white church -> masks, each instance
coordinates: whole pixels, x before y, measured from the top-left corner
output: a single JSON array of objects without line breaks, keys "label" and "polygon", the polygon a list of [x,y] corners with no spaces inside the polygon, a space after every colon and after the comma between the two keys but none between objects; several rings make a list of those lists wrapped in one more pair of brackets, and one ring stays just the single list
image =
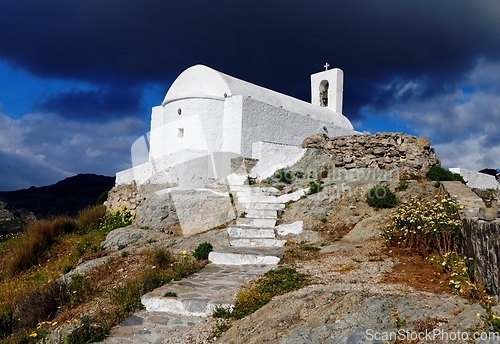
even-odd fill
[{"label": "white church", "polygon": [[[331,137],[354,134],[352,123],[342,114],[343,82],[343,72],[339,69],[328,70],[328,63],[324,71],[311,75],[311,103],[306,102],[250,83],[222,73],[203,65],[195,65],[182,72],[172,84],[161,104],[152,108],[150,132],[137,140],[132,147],[132,168],[117,173],[116,184],[166,184],[170,186],[191,188],[202,187],[208,182],[225,177],[231,173],[231,159],[238,157],[261,159],[275,155],[284,157],[283,165],[299,157],[293,157],[295,151],[305,138],[313,134],[320,133]],[[260,170],[259,178],[267,177],[279,168],[278,164]]]}]

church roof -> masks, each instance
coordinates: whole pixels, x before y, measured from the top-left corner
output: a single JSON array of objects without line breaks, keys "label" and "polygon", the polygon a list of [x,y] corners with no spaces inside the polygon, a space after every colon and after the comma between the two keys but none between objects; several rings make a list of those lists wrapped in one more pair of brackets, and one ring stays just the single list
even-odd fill
[{"label": "church roof", "polygon": [[289,111],[303,115],[308,115],[319,120],[328,122],[332,122],[338,126],[348,129],[353,129],[352,125],[346,117],[327,108],[317,106],[295,98],[250,83],[222,73],[203,65],[195,65],[182,72],[173,83],[167,93],[162,104],[163,105],[179,99],[198,97],[222,98],[237,95],[249,96],[252,98],[277,107],[281,107]]}]

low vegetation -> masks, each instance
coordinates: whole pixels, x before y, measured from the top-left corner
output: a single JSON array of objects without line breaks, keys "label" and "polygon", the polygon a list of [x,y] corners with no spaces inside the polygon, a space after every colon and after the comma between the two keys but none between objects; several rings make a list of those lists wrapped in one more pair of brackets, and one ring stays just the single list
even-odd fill
[{"label": "low vegetation", "polygon": [[5,269],[7,277],[12,277],[18,273],[40,263],[44,255],[55,242],[58,237],[64,234],[68,234],[74,232],[77,228],[77,224],[73,219],[65,217],[58,217],[51,220],[40,220],[32,222],[28,225],[23,235],[10,242],[9,250],[11,253],[10,258],[7,262]]},{"label": "low vegetation", "polygon": [[457,252],[461,239],[461,221],[459,217],[459,211],[462,207],[454,199],[436,196],[432,201],[426,201],[415,198],[401,204],[394,210],[390,216],[388,224],[381,228],[381,234],[384,238],[388,248],[408,249],[419,254],[446,276],[447,283],[451,290],[475,302],[480,302],[488,312],[488,317],[494,320],[496,319],[491,311],[491,299],[487,294],[483,286],[474,282],[474,263],[471,258],[463,257]]},{"label": "low vegetation", "polygon": [[439,199],[437,196],[433,201],[426,201],[415,198],[401,204],[397,208],[390,216],[388,224],[382,229],[381,233],[389,246],[397,246],[412,249],[422,254],[428,254],[433,252],[437,252],[442,255],[457,249],[460,238],[460,233],[461,223],[458,213],[460,206],[455,200],[448,198]]},{"label": "low vegetation", "polygon": [[465,182],[460,174],[457,174],[450,171],[441,167],[442,166],[433,166],[427,171],[426,176],[428,180],[440,182],[441,181],[460,181],[465,184]]},{"label": "low vegetation", "polygon": [[99,227],[100,231],[108,232],[114,229],[127,226],[131,224],[135,218],[135,212],[131,211],[122,205],[122,206],[114,209],[110,211],[103,217]]},{"label": "low vegetation", "polygon": [[401,180],[396,188],[396,191],[405,191],[407,190],[409,186],[409,182],[406,180]]},{"label": "low vegetation", "polygon": [[68,273],[80,262],[109,254],[101,248],[100,244],[108,233],[115,228],[129,225],[135,214],[124,207],[108,213],[101,205],[82,210],[75,219],[64,217],[36,221],[29,224],[23,234],[0,243],[0,328],[0,342],[5,343],[38,343],[51,331],[62,324],[71,325],[67,343],[87,343],[99,340],[107,336],[110,328],[141,307],[140,296],[172,280],[178,280],[202,268],[206,262],[187,255],[174,255],[164,247],[156,246],[151,241],[151,248],[145,251],[110,256],[105,264],[94,269],[84,276],[74,274],[64,279],[60,278],[63,273]]},{"label": "low vegetation", "polygon": [[260,278],[252,282],[239,292],[236,297],[234,309],[229,309],[221,307],[215,309],[212,317],[224,320],[218,322],[213,334],[216,338],[223,332],[230,328],[230,321],[240,319],[254,312],[265,305],[270,302],[272,298],[301,288],[308,284],[308,278],[303,274],[299,273],[293,268],[283,266],[277,269],[271,270],[266,273]]},{"label": "low vegetation", "polygon": [[211,243],[205,242],[200,244],[199,244],[197,248],[192,253],[195,258],[199,260],[207,260],[209,255],[209,253],[213,251],[213,246]]},{"label": "low vegetation", "polygon": [[386,208],[393,208],[397,203],[397,199],[395,194],[387,186],[383,185],[376,185],[369,190],[367,194],[367,203],[372,207],[377,209]]},{"label": "low vegetation", "polygon": [[323,183],[325,183],[321,180],[317,180],[319,181],[311,181],[309,184],[309,192],[308,192],[310,195],[313,194],[320,192],[323,188]]}]

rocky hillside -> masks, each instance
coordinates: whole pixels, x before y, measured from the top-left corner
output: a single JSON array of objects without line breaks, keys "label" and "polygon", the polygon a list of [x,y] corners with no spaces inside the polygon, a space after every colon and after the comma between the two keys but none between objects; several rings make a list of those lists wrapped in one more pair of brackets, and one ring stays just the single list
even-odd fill
[{"label": "rocky hillside", "polygon": [[92,174],[81,174],[65,179],[49,186],[35,187],[14,191],[0,192],[0,235],[10,232],[15,232],[20,230],[23,224],[35,218],[46,218],[59,215],[68,215],[72,216],[76,215],[78,211],[89,205],[95,205],[98,197],[105,191],[113,187],[115,182],[115,177],[104,176]]}]

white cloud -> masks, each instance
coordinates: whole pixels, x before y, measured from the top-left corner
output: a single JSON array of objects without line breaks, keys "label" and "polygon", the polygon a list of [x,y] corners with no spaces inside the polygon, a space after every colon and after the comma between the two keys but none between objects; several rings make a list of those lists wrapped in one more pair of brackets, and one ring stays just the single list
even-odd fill
[{"label": "white cloud", "polygon": [[[473,170],[500,167],[500,62],[490,62],[480,59],[473,68],[454,89],[447,93],[424,100],[416,96],[425,86],[422,81],[413,80],[401,81],[398,77],[391,84],[379,86],[383,90],[391,90],[394,96],[393,101],[389,108],[394,119],[403,120],[407,126],[419,135],[430,139],[444,165],[448,167],[461,167]],[[411,94],[405,102],[398,99],[404,94]]]},{"label": "white cloud", "polygon": [[497,168],[500,164],[500,145],[490,146],[482,144],[486,137],[486,135],[482,135],[480,136],[473,136],[467,139],[458,141],[454,141],[447,143],[435,145],[436,152],[441,159],[442,166],[447,168],[454,167],[460,167],[471,170],[480,170],[484,168]]},{"label": "white cloud", "polygon": [[4,114],[0,113],[0,155],[2,163],[0,167],[0,190],[11,190],[29,187],[33,185],[38,186],[47,185],[72,175],[80,173],[92,173],[108,175],[113,175],[118,171],[131,166],[130,157],[130,147],[136,137],[135,133],[143,127],[143,123],[137,119],[127,118],[113,121],[105,124],[76,122],[52,115],[31,114],[18,119],[13,119]]}]

